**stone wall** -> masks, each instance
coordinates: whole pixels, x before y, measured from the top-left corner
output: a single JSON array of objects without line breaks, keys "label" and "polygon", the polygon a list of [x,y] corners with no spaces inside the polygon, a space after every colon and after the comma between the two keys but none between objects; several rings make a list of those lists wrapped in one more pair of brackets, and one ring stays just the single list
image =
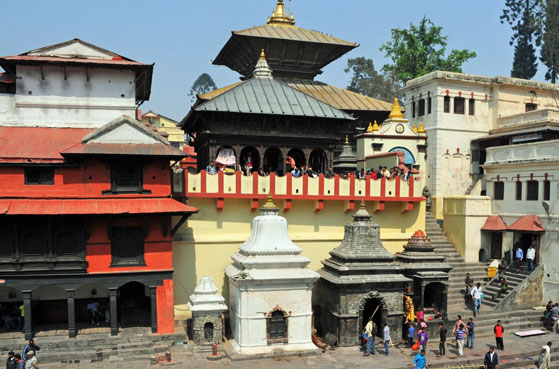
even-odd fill
[{"label": "stone wall", "polygon": [[532,274],[507,295],[494,309],[498,311],[509,311],[512,309],[517,309],[530,308],[536,306],[543,306],[544,303],[543,292],[544,265],[539,265]]}]

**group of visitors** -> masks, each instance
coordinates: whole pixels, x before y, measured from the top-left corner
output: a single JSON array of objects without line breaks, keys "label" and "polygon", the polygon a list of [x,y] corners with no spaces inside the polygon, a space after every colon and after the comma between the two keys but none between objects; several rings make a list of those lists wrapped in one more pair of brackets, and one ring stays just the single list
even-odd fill
[{"label": "group of visitors", "polygon": [[[471,305],[474,313],[474,317],[476,317],[481,307],[482,301],[485,297],[480,281],[474,287],[474,281],[470,273],[466,273],[466,277],[464,281],[465,285],[465,292],[464,296],[466,305]],[[503,277],[502,280],[505,283],[500,286],[502,287],[505,286],[505,292],[506,290],[506,282]],[[499,297],[502,292],[502,289],[499,293]]]},{"label": "group of visitors", "polygon": [[546,306],[545,315],[544,314],[545,322],[545,326],[553,332],[557,334],[559,333],[558,329],[559,311],[559,302],[552,303],[554,301],[549,301]]},{"label": "group of visitors", "polygon": [[[376,354],[375,345],[375,338],[378,332],[377,325],[373,321],[372,316],[368,321],[364,329],[362,334],[363,344],[365,351],[364,356],[368,356],[372,353],[374,355]],[[383,331],[383,339],[385,351],[384,350],[384,355],[387,356],[389,355],[389,347],[392,343],[390,335],[390,329],[388,325],[384,322]]]},{"label": "group of visitors", "polygon": [[39,367],[38,361],[36,356],[36,352],[40,350],[40,347],[36,345],[34,340],[32,338],[24,348],[21,355],[12,351],[8,352],[8,358],[6,362],[6,369],[38,369]]},{"label": "group of visitors", "polygon": [[24,322],[24,306],[22,302],[12,303],[0,304],[0,313],[2,320],[2,324],[4,327],[8,327],[13,330],[17,329],[22,331]]},{"label": "group of visitors", "polygon": [[517,244],[514,256],[514,260],[516,268],[517,273],[521,271],[521,263],[526,259],[528,265],[527,269],[530,274],[535,268],[536,249],[535,251],[536,240],[532,240],[530,245],[526,252],[526,255],[524,255],[524,250]]}]

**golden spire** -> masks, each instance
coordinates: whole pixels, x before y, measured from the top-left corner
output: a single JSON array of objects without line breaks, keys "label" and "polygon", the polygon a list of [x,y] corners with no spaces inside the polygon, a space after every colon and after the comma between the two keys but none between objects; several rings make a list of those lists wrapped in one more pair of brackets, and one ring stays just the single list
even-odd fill
[{"label": "golden spire", "polygon": [[266,203],[262,206],[262,209],[278,209],[278,208],[273,201],[271,194],[270,192],[267,197]]},{"label": "golden spire", "polygon": [[378,125],[376,120],[375,120],[373,125],[372,127],[372,131],[379,131],[379,125]]},{"label": "golden spire", "polygon": [[346,135],[345,140],[345,144],[348,144],[349,143],[348,136],[349,135]]},{"label": "golden spire", "polygon": [[418,133],[418,130],[416,124],[414,123],[413,127],[413,131],[416,133]]},{"label": "golden spire", "polygon": [[417,130],[418,133],[425,133],[424,127],[423,126],[421,122],[420,122],[419,126]]},{"label": "golden spire", "polygon": [[262,48],[261,53],[259,59],[260,60],[266,60],[265,50],[263,49]]},{"label": "golden spire", "polygon": [[395,98],[394,101],[391,112],[388,118],[390,119],[397,118],[403,118],[403,114],[402,114],[400,105],[397,98]]},{"label": "golden spire", "polygon": [[370,121],[367,129],[366,132],[369,133],[373,131],[373,127],[371,122]]},{"label": "golden spire", "polygon": [[294,18],[292,12],[290,16],[287,16],[283,0],[278,0],[276,8],[272,14],[272,16],[268,18],[267,24],[291,25],[295,24]]}]

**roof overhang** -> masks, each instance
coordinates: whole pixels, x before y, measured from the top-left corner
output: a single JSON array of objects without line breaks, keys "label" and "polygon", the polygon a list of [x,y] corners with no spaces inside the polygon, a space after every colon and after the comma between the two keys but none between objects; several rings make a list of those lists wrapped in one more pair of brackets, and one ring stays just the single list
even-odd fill
[{"label": "roof overhang", "polygon": [[60,153],[64,158],[72,156],[84,156],[88,155],[93,156],[131,156],[154,157],[163,157],[178,160],[189,156],[185,152],[168,145],[150,144],[118,144],[96,143],[89,143],[85,144],[79,144]]},{"label": "roof overhang", "polygon": [[494,216],[489,216],[486,221],[484,225],[481,228],[481,230],[490,231],[506,231],[508,228],[502,218],[498,215]]},{"label": "roof overhang", "polygon": [[510,231],[528,232],[535,233],[542,233],[546,231],[542,224],[537,215],[524,215],[508,227],[509,232]]}]

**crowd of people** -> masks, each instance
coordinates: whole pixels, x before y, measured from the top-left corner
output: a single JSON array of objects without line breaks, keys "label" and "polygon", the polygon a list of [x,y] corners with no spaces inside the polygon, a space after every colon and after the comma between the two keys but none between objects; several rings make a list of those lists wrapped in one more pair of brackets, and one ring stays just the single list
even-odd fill
[{"label": "crowd of people", "polygon": [[40,348],[40,347],[36,345],[34,340],[32,338],[24,347],[21,354],[10,351],[6,362],[6,369],[39,369],[39,364],[36,355]]}]

